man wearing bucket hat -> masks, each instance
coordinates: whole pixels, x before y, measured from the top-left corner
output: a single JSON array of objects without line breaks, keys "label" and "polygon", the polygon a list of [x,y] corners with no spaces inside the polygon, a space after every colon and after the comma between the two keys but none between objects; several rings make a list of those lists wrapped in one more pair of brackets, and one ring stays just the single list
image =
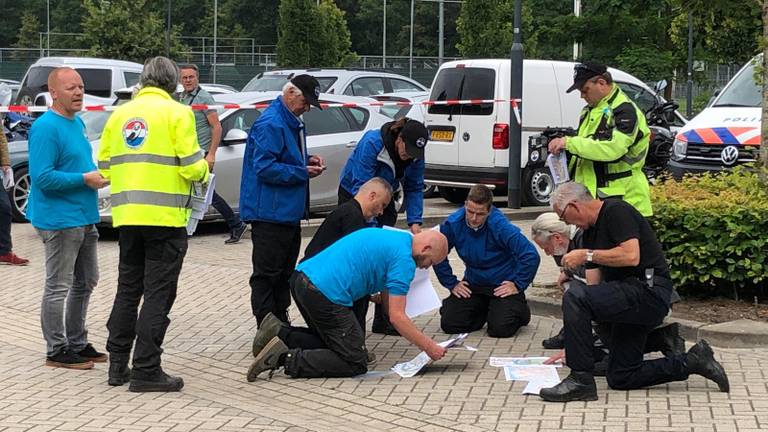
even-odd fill
[{"label": "man wearing bucket hat", "polygon": [[321,109],[319,101],[320,85],[313,76],[302,74],[294,77],[285,84],[281,95],[263,113],[254,123],[249,133],[244,154],[240,193],[241,219],[251,223],[253,248],[252,255],[253,272],[250,278],[252,312],[260,326],[266,314],[271,313],[284,322],[288,322],[287,310],[291,303],[288,280],[293,272],[298,257],[301,240],[300,220],[307,216],[309,196],[309,179],[320,175],[325,169],[325,162],[322,157],[307,154],[305,127],[300,115],[310,110],[310,105]]},{"label": "man wearing bucket hat", "polygon": [[[428,131],[421,122],[405,118],[383,124],[380,129],[367,131],[360,140],[341,173],[338,195],[340,204],[352,199],[362,185],[373,177],[379,177],[389,182],[394,192],[403,194],[408,226],[413,234],[418,233],[421,229],[423,210],[424,160],[424,151],[428,138]],[[398,334],[385,317],[381,306],[377,305],[373,325],[373,333]],[[397,219],[397,211],[394,198],[378,219],[378,226],[394,226]]]},{"label": "man wearing bucket hat", "polygon": [[646,218],[652,215],[648,181],[642,171],[648,149],[650,133],[644,114],[613,81],[610,73],[605,65],[591,62],[584,62],[574,66],[574,82],[567,92],[578,89],[587,106],[582,110],[577,136],[553,139],[548,147],[551,153],[558,154],[564,149],[572,155],[569,164],[572,179],[586,186],[592,195],[599,199],[620,198],[632,205]]}]

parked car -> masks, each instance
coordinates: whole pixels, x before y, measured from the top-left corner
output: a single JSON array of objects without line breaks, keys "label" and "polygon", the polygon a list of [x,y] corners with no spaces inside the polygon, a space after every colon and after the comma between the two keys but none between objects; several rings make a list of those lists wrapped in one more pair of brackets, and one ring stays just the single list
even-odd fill
[{"label": "parked car", "polygon": [[200,87],[205,90],[211,95],[224,94],[230,94],[239,92],[234,87],[227,85],[221,84],[201,83]]},{"label": "parked car", "polygon": [[757,161],[761,141],[762,85],[755,80],[755,69],[763,67],[762,55],[758,55],[747,63],[714,98],[708,107],[688,122],[675,137],[670,160],[668,166],[674,178],[679,178],[688,173],[714,172],[732,168],[734,166]]},{"label": "parked car", "polygon": [[[437,186],[442,197],[454,203],[463,203],[470,187],[477,183],[485,184],[500,194],[506,194],[508,187],[510,103],[485,103],[460,105],[430,105],[425,116],[425,124],[430,132],[430,141],[426,148],[425,182]],[[539,152],[529,152],[528,138],[550,126],[562,126],[577,127],[580,112],[585,105],[578,92],[566,93],[566,89],[572,84],[574,63],[544,60],[525,60],[523,90],[523,131],[520,165],[522,169],[521,190],[524,202],[531,205],[547,205],[555,184]],[[509,59],[472,59],[448,62],[441,65],[431,87],[430,100],[509,100],[511,73]],[[631,75],[616,69],[609,68],[615,82],[645,110],[652,105],[656,95],[646,84]]]},{"label": "parked car", "polygon": [[65,66],[71,67],[78,71],[83,80],[87,97],[84,101],[85,104],[111,104],[115,99],[113,94],[118,89],[132,86],[138,82],[143,66],[139,63],[117,60],[80,57],[46,57],[38,60],[29,67],[22,81],[20,90],[15,100],[18,105],[50,105],[50,96],[48,92],[47,81],[49,73],[55,68]]},{"label": "parked car", "polygon": [[420,103],[428,99],[429,93],[426,91],[420,91],[418,92],[412,92],[390,93],[378,95],[371,95],[370,97],[382,102],[401,102],[408,103],[411,105],[393,106],[385,106],[381,107],[380,112],[385,115],[393,119],[397,119],[405,117],[423,122],[426,111],[426,106]]},{"label": "parked car", "polygon": [[12,102],[16,100],[16,97],[20,89],[20,82],[15,80],[8,79],[4,79],[0,78],[0,83],[2,83],[8,85],[12,92],[11,96],[11,100]]},{"label": "parked car", "polygon": [[244,86],[243,92],[254,91],[280,91],[287,81],[295,75],[307,73],[315,77],[321,86],[321,92],[325,93],[354,96],[367,96],[390,93],[428,91],[426,87],[414,80],[400,75],[390,73],[351,69],[295,69],[293,70],[279,70],[260,73]]}]

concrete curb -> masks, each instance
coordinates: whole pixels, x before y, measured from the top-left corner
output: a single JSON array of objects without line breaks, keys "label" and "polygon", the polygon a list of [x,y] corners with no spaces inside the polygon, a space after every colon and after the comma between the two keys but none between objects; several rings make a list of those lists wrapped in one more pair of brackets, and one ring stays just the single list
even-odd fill
[{"label": "concrete curb", "polygon": [[[744,319],[716,324],[710,324],[673,317],[670,320],[680,324],[681,335],[690,343],[705,338],[711,345],[724,348],[751,348],[768,346],[768,323]],[[556,318],[562,318],[561,306],[559,301],[551,298],[539,296],[528,296],[527,300],[533,315],[548,316]]]}]

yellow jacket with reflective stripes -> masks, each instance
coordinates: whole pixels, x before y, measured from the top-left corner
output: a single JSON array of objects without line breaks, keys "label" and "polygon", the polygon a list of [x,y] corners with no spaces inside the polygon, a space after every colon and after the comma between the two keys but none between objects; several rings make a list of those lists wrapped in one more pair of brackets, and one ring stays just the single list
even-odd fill
[{"label": "yellow jacket with reflective stripes", "polygon": [[652,215],[648,180],[642,170],[648,149],[650,133],[643,113],[614,83],[612,90],[594,107],[585,107],[582,112],[577,136],[566,137],[566,149],[571,155],[570,163],[573,180],[585,185],[596,198],[619,197],[633,206],[645,217]]},{"label": "yellow jacket with reflective stripes", "polygon": [[113,226],[136,225],[175,227],[186,227],[190,214],[192,181],[207,181],[209,170],[197,141],[194,116],[191,109],[173,100],[167,92],[155,87],[148,87],[141,90],[133,100],[117,108],[109,118],[104,128],[98,152],[98,167],[103,176],[110,180]]}]

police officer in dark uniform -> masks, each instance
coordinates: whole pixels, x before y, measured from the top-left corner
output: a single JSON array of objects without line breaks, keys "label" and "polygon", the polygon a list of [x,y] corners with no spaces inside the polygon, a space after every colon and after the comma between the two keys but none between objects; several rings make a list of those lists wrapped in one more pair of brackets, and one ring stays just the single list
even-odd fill
[{"label": "police officer in dark uniform", "polygon": [[564,222],[578,226],[584,230],[584,249],[571,250],[561,260],[567,269],[586,265],[587,285],[575,284],[565,292],[562,306],[565,331],[565,354],[572,373],[556,386],[540,390],[540,397],[546,401],[561,402],[576,400],[598,400],[594,377],[593,342],[591,320],[609,327],[608,343],[611,351],[606,377],[610,388],[625,390],[640,388],[669,382],[686,380],[690,374],[697,374],[714,381],[722,392],[729,392],[729,382],[723,367],[714,358],[712,350],[706,341],[700,340],[685,354],[650,360],[643,360],[643,350],[648,333],[662,322],[669,309],[672,286],[667,263],[655,234],[646,219],[632,206],[621,200],[596,201],[584,185],[570,181],[560,186],[553,195],[551,201],[553,209]]}]

